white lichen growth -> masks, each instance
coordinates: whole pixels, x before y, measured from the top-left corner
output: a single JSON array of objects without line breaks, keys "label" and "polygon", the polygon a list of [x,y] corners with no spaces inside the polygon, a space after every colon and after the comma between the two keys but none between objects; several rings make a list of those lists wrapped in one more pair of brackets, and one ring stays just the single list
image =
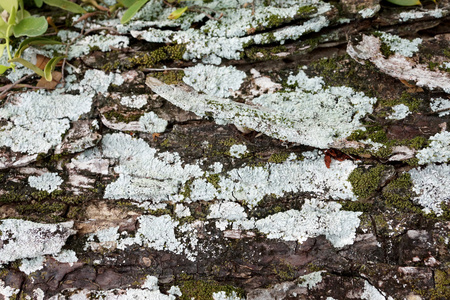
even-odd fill
[{"label": "white lichen growth", "polygon": [[363,18],[371,18],[376,15],[376,13],[380,10],[381,6],[378,4],[373,7],[369,7],[362,10],[358,12],[361,16]]},{"label": "white lichen growth", "polygon": [[59,253],[53,256],[54,259],[59,262],[64,263],[69,263],[70,267],[71,266],[76,262],[78,261],[78,259],[76,255],[76,252],[72,250],[66,250],[64,249]]},{"label": "white lichen growth", "polygon": [[31,176],[28,178],[29,184],[32,187],[42,191],[46,191],[50,193],[56,190],[63,183],[63,179],[56,173],[45,173],[39,176]]},{"label": "white lichen growth", "polygon": [[301,211],[295,210],[291,210],[271,215],[255,222],[256,228],[263,233],[267,234],[267,238],[276,239],[282,239],[288,241],[297,241],[301,243],[312,237],[316,237],[320,235],[325,235],[328,240],[337,248],[352,244],[356,235],[356,229],[360,223],[358,216],[362,214],[361,212],[341,211],[341,205],[334,202],[325,202],[315,199],[305,200],[305,203],[302,207]]},{"label": "white lichen growth", "polygon": [[183,81],[187,84],[193,87],[196,91],[203,92],[209,95],[220,97],[227,97],[231,96],[231,93],[238,90],[246,77],[245,72],[237,70],[234,66],[220,67],[209,65],[198,64],[196,66],[184,69],[185,76],[183,77]]},{"label": "white lichen growth", "polygon": [[380,37],[383,42],[388,46],[389,46],[390,50],[403,56],[408,57],[412,57],[414,53],[418,51],[418,46],[422,43],[422,39],[418,38],[411,40],[401,38],[398,36],[394,35],[384,32],[376,32],[381,35]]},{"label": "white lichen growth", "polygon": [[248,153],[248,151],[246,145],[240,144],[236,144],[231,146],[229,151],[231,156],[233,157],[240,158],[244,156],[244,155]]},{"label": "white lichen growth", "polygon": [[429,214],[432,210],[436,215],[440,216],[443,212],[441,207],[441,203],[450,201],[450,177],[448,176],[450,173],[450,165],[441,165],[431,164],[422,169],[414,169],[409,171],[413,184],[413,190],[418,196],[413,199],[416,202],[425,208],[424,211]]},{"label": "white lichen growth", "polygon": [[389,117],[388,115],[388,119],[400,120],[403,119],[411,113],[408,106],[407,106],[403,104],[392,106],[393,112]]},{"label": "white lichen growth", "polygon": [[314,287],[319,283],[322,281],[322,273],[326,272],[324,271],[316,271],[318,272],[313,272],[306,275],[302,276],[298,278],[299,283],[298,286],[301,287],[305,287],[309,289],[313,288]]},{"label": "white lichen growth", "polygon": [[247,215],[244,208],[240,204],[233,202],[224,202],[222,203],[216,203],[212,204],[209,208],[210,212],[207,218],[210,219],[219,219],[233,221],[237,220],[246,219]]},{"label": "white lichen growth", "polygon": [[419,164],[436,163],[448,162],[450,159],[450,132],[444,131],[445,132],[438,133],[433,136],[429,138],[430,143],[429,146],[423,149],[419,150],[416,156],[419,160]]},{"label": "white lichen growth", "polygon": [[[298,82],[298,86],[294,91],[265,94],[251,101],[258,106],[239,103],[223,98],[203,95],[176,87],[167,85],[152,77],[148,77],[146,83],[155,92],[180,108],[193,112],[200,116],[213,116],[218,124],[224,124],[231,123],[239,127],[250,128],[259,131],[275,138],[321,148],[328,148],[334,141],[347,137],[352,131],[363,128],[359,120],[365,115],[372,112],[376,99],[367,97],[363,93],[357,92],[348,87],[337,87],[321,88],[320,79],[308,78],[304,72],[300,71],[296,76],[289,77],[292,83]],[[302,86],[304,82],[309,83],[304,87]]]},{"label": "white lichen growth", "polygon": [[443,10],[438,8],[435,9],[434,9],[423,11],[419,11],[413,10],[415,11],[409,11],[401,12],[399,16],[401,21],[404,22],[411,20],[419,19],[424,17],[431,16],[437,18],[441,18],[443,15]]},{"label": "white lichen growth", "polygon": [[21,260],[21,264],[19,268],[19,270],[23,272],[28,275],[43,268],[43,266],[45,258],[42,256],[37,256],[37,257],[29,259],[23,259]]},{"label": "white lichen growth", "polygon": [[187,207],[182,204],[177,204],[174,211],[177,217],[180,218],[187,217],[191,216],[191,213],[189,207]]},{"label": "white lichen growth", "polygon": [[450,114],[450,100],[442,98],[431,98],[431,101],[430,106],[432,111],[435,112],[442,111],[438,113],[440,118],[441,117],[442,117]]},{"label": "white lichen growth", "polygon": [[363,292],[361,296],[361,299],[370,300],[394,300],[392,297],[388,296],[383,292],[382,292],[376,288],[367,281],[365,281],[364,288]]},{"label": "white lichen growth", "polygon": [[132,95],[130,96],[126,96],[122,97],[120,102],[122,106],[123,105],[132,108],[137,108],[137,109],[141,108],[145,105],[147,104],[148,98],[150,96],[146,95]]},{"label": "white lichen growth", "polygon": [[115,172],[119,173],[119,177],[116,181],[109,184],[106,188],[104,198],[117,199],[130,199],[141,202],[146,200],[150,200],[155,203],[172,199],[176,201],[180,186],[184,185],[186,181],[193,177],[200,177],[204,174],[199,166],[186,164],[184,166],[178,154],[174,153],[163,153],[159,154],[157,150],[150,147],[143,139],[134,139],[128,135],[120,133],[114,133],[116,134],[104,135],[102,147],[104,157],[116,160],[118,164],[115,168]]},{"label": "white lichen growth", "polygon": [[231,293],[228,293],[224,291],[219,291],[221,292],[215,292],[212,294],[212,298],[215,300],[243,300],[246,298],[243,298],[239,297],[235,291],[231,291]]},{"label": "white lichen growth", "polygon": [[8,286],[6,286],[5,282],[2,280],[0,280],[0,295],[4,297],[4,299],[14,299],[16,296],[20,291],[20,289],[18,289]]},{"label": "white lichen growth", "polygon": [[0,220],[0,232],[3,232],[0,236],[1,243],[0,252],[0,265],[9,262],[19,259],[28,258],[33,258],[47,254],[56,254],[60,252],[65,243],[67,238],[76,232],[72,229],[73,222],[69,222],[54,224],[41,224],[28,221],[12,219]]},{"label": "white lichen growth", "polygon": [[155,133],[159,133],[164,132],[168,124],[168,121],[158,117],[154,112],[148,112],[143,115],[139,120],[139,122],[145,132]]}]

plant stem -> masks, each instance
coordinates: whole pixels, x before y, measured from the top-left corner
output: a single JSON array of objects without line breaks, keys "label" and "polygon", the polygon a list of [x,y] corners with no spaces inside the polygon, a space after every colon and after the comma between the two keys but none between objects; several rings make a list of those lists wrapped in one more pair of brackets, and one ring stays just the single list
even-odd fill
[{"label": "plant stem", "polygon": [[12,27],[12,25],[8,25],[6,32],[5,41],[6,39],[6,47],[9,59],[10,60],[12,59],[12,55],[11,55],[9,42],[10,30]]}]

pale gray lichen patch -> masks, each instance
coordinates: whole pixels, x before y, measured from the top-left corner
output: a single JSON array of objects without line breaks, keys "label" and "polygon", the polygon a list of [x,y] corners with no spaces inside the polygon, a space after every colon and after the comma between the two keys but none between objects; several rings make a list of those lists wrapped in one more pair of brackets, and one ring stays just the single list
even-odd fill
[{"label": "pale gray lichen patch", "polygon": [[450,114],[450,100],[442,98],[431,98],[431,101],[430,106],[432,111],[435,112],[441,111],[443,112],[439,112],[439,117],[445,116]]},{"label": "pale gray lichen patch", "polygon": [[438,133],[433,136],[429,138],[430,143],[429,146],[423,149],[419,150],[416,156],[419,160],[419,164],[436,163],[448,162],[450,159],[450,132],[444,131],[445,132]]},{"label": "pale gray lichen patch", "polygon": [[234,66],[220,67],[209,65],[198,64],[196,66],[184,69],[185,76],[183,77],[183,81],[187,84],[193,87],[196,91],[203,92],[209,95],[220,97],[229,97],[233,91],[239,90],[240,87],[246,77],[245,72],[237,70]]},{"label": "pale gray lichen patch", "polygon": [[28,275],[43,268],[43,266],[45,258],[42,256],[38,256],[30,259],[23,259],[21,260],[21,264],[19,268],[19,270],[23,272]]},{"label": "pale gray lichen patch", "polygon": [[182,162],[178,154],[174,153],[164,153],[160,154],[156,149],[152,148],[142,139],[134,139],[128,135],[117,133],[108,135],[103,138],[103,155],[107,158],[115,159],[118,164],[115,168],[115,172],[119,173],[119,177],[116,181],[109,184],[106,188],[104,198],[117,199],[130,199],[142,202],[146,200],[150,200],[157,203],[158,202],[178,199],[179,187],[192,177],[201,177],[203,172],[199,166],[186,164],[183,166]]},{"label": "pale gray lichen patch", "polygon": [[78,259],[76,255],[76,252],[72,250],[62,250],[61,252],[55,255],[53,255],[53,258],[57,261],[63,263],[69,263],[70,267],[71,266],[76,262],[79,260]]},{"label": "pale gray lichen patch", "polygon": [[147,95],[132,95],[130,96],[126,96],[122,97],[120,103],[125,106],[133,108],[138,108],[136,109],[142,108],[145,104],[146,106],[149,96]]},{"label": "pale gray lichen patch", "polygon": [[408,106],[407,106],[403,104],[392,106],[393,112],[389,117],[388,115],[388,119],[400,120],[403,119],[411,113]]},{"label": "pale gray lichen patch", "polygon": [[424,211],[429,214],[432,211],[439,216],[444,212],[441,207],[441,203],[450,201],[450,177],[448,176],[450,173],[450,165],[443,164],[443,165],[431,164],[422,169],[414,169],[409,171],[413,184],[413,190],[418,196],[413,199],[422,206],[425,207]]},{"label": "pale gray lichen patch", "polygon": [[20,289],[14,288],[6,285],[4,281],[2,280],[0,280],[0,295],[4,297],[4,299],[12,299],[16,297],[16,296],[20,291]]},{"label": "pale gray lichen patch", "polygon": [[0,233],[1,231],[0,240],[2,241],[0,249],[0,265],[9,262],[25,258],[33,258],[47,254],[56,254],[60,252],[66,241],[69,236],[76,232],[72,230],[73,222],[69,222],[54,224],[41,224],[28,221],[12,219],[0,220]]},{"label": "pale gray lichen patch", "polygon": [[366,280],[364,285],[364,289],[362,295],[361,294],[361,299],[370,300],[394,300],[391,296],[387,296],[384,292],[382,292],[372,285]]},{"label": "pale gray lichen patch", "polygon": [[56,190],[63,183],[63,179],[56,173],[45,173],[39,176],[31,176],[28,178],[29,184],[32,187],[42,191],[46,191],[50,193]]},{"label": "pale gray lichen patch", "polygon": [[[319,86],[316,79],[311,79],[313,86],[297,87],[294,91],[281,93],[267,94],[253,99],[253,103],[260,106],[243,104],[226,99],[203,95],[174,86],[167,85],[152,77],[148,77],[146,83],[155,92],[177,106],[185,110],[193,112],[200,116],[213,116],[218,124],[224,124],[231,123],[237,126],[256,130],[278,139],[290,141],[321,148],[326,148],[336,140],[344,138],[353,131],[361,128],[360,120],[366,113],[371,113],[376,99],[367,97],[363,93],[357,92],[348,87],[331,87],[318,90]],[[305,82],[309,80],[301,70],[296,77],[291,78],[292,83],[297,77]]]},{"label": "pale gray lichen patch", "polygon": [[[107,52],[112,50],[114,48],[123,48],[128,47],[129,42],[129,38],[125,36],[120,35],[102,34],[97,34],[81,36],[79,32],[73,31],[64,30],[60,30],[58,33],[58,37],[60,37],[63,42],[70,42],[72,43],[67,54],[69,60],[75,58],[88,54],[92,49],[97,49],[103,52]],[[50,46],[46,46],[46,48],[58,50],[63,53],[65,45],[54,45]]]},{"label": "pale gray lichen patch", "polygon": [[248,153],[248,151],[246,145],[241,144],[237,144],[231,146],[229,151],[231,156],[238,158],[242,157],[243,156]]},{"label": "pale gray lichen patch", "polygon": [[225,292],[226,291],[222,291],[218,292],[214,292],[211,297],[215,300],[243,300],[246,298],[243,298],[239,297],[235,291],[231,291],[231,293]]},{"label": "pale gray lichen patch", "polygon": [[314,287],[319,283],[322,281],[322,273],[326,272],[324,271],[316,271],[318,272],[313,272],[303,276],[299,277],[298,280],[300,283],[297,285],[300,287],[305,287],[309,289],[313,288]]},{"label": "pale gray lichen patch", "polygon": [[430,16],[437,18],[441,18],[444,14],[448,14],[448,11],[443,11],[445,10],[436,7],[436,9],[432,9],[424,11],[416,11],[418,10],[401,12],[399,15],[399,19],[403,22],[405,22],[411,20],[420,19],[425,17]]},{"label": "pale gray lichen patch", "polygon": [[9,147],[16,152],[25,152],[31,154],[44,153],[61,142],[61,137],[70,127],[70,122],[78,119],[81,115],[90,111],[92,102],[92,95],[72,95],[62,94],[60,90],[51,93],[40,91],[19,94],[13,103],[9,103],[0,109],[0,118],[7,121],[7,123],[0,132],[0,145]]},{"label": "pale gray lichen patch", "polygon": [[413,81],[419,86],[427,87],[432,90],[436,88],[442,88],[446,93],[450,93],[450,76],[448,72],[440,71],[431,71],[427,65],[417,63],[397,53],[386,58],[382,54],[380,49],[381,45],[380,39],[374,36],[363,35],[362,41],[355,45],[349,43],[347,47],[347,53],[359,63],[364,64],[367,59],[374,64],[380,71],[388,75],[402,80]]},{"label": "pale gray lichen patch", "polygon": [[385,44],[389,46],[390,50],[403,56],[408,57],[412,57],[415,52],[419,51],[418,46],[422,43],[422,39],[418,38],[411,40],[401,38],[398,36],[383,32],[378,31],[381,39]]},{"label": "pale gray lichen patch", "polygon": [[305,200],[305,204],[302,207],[301,211],[295,210],[291,210],[275,214],[255,222],[256,228],[260,231],[266,234],[268,238],[277,239],[281,239],[289,241],[297,241],[301,243],[312,237],[316,237],[320,235],[325,235],[328,240],[337,248],[352,244],[355,238],[355,232],[360,223],[359,217],[363,212],[340,211],[341,205],[334,202],[325,202],[315,199]]},{"label": "pale gray lichen patch", "polygon": [[[119,235],[118,231],[119,227],[112,227],[103,229],[89,235],[87,242],[84,249],[90,249],[97,250],[105,249],[112,250],[116,248],[123,250],[132,245],[138,245],[162,251],[168,251],[179,254],[185,254],[188,259],[195,260],[197,254],[195,250],[197,245],[196,230],[191,224],[187,224],[179,225],[179,222],[174,220],[168,215],[159,216],[143,215],[138,218],[139,228],[134,236],[130,236],[125,233]],[[181,233],[179,238],[175,232],[175,228]]]},{"label": "pale gray lichen patch", "polygon": [[146,132],[155,133],[159,133],[164,132],[168,124],[168,121],[158,117],[154,112],[149,112],[145,114],[139,119],[139,123],[142,127],[142,131]]}]

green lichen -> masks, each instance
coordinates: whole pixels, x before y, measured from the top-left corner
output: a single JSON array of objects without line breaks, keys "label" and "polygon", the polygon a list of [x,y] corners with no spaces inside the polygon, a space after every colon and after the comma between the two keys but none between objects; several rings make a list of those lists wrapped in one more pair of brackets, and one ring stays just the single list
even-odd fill
[{"label": "green lichen", "polygon": [[181,60],[186,50],[186,45],[180,44],[178,45],[169,45],[161,47],[151,52],[143,54],[140,54],[132,58],[129,58],[129,62],[134,66],[141,66],[149,68],[155,66],[155,65],[164,61],[168,61]]},{"label": "green lichen", "polygon": [[376,166],[371,167],[367,170],[360,167],[352,171],[347,180],[352,184],[353,191],[356,196],[361,200],[367,199],[375,193],[379,187],[383,174],[387,169],[388,167],[381,164],[377,164]]},{"label": "green lichen", "polygon": [[193,299],[198,300],[213,300],[212,294],[217,292],[224,291],[230,297],[234,291],[238,297],[244,297],[245,293],[242,289],[226,284],[222,284],[216,281],[208,279],[203,280],[199,280],[191,279],[185,280],[183,279],[189,276],[185,275],[184,278],[176,282],[176,285],[178,285],[183,295],[178,298],[181,300],[189,300]]}]

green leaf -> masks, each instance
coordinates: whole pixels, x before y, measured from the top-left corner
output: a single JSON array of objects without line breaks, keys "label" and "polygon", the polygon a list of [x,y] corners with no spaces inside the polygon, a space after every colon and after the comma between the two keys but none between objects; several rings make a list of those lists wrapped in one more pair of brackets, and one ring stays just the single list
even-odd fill
[{"label": "green leaf", "polygon": [[6,38],[6,34],[8,26],[8,25],[0,16],[0,38]]},{"label": "green leaf", "polygon": [[10,14],[11,14],[14,6],[17,11],[18,5],[18,1],[16,0],[0,0],[0,6]]},{"label": "green leaf", "polygon": [[8,25],[14,25],[16,20],[17,7],[13,6],[10,14],[8,18]]},{"label": "green leaf", "polygon": [[61,59],[65,58],[65,56],[58,56],[60,57],[55,57],[49,60],[46,65],[44,69],[44,78],[48,81],[52,81],[52,74],[51,74],[54,69],[56,65]]},{"label": "green leaf", "polygon": [[126,10],[121,19],[121,23],[124,24],[128,22],[142,7],[142,6],[146,4],[149,0],[138,0]]},{"label": "green leaf", "polygon": [[86,10],[85,10],[79,5],[75,3],[65,0],[44,0],[42,1],[48,5],[58,7],[62,9],[66,10],[73,13],[78,13],[82,14],[86,13]]},{"label": "green leaf", "polygon": [[14,58],[10,60],[7,61],[10,62],[15,62],[19,63],[28,68],[32,70],[38,75],[42,77],[44,77],[45,76],[43,71],[35,65],[30,62],[23,59],[19,57],[18,58]]},{"label": "green leaf", "polygon": [[1,58],[4,52],[6,45],[7,44],[0,44],[0,58]]},{"label": "green leaf", "polygon": [[128,8],[134,4],[134,3],[138,1],[139,0],[118,0],[119,3],[123,5],[123,6]]},{"label": "green leaf", "polygon": [[34,0],[35,5],[39,8],[42,6],[43,2],[43,0]]},{"label": "green leaf", "polygon": [[48,24],[44,16],[40,16],[42,17],[29,17],[24,19],[20,21],[20,23],[14,26],[14,36],[16,37],[25,36],[34,37],[39,36],[46,32],[48,27]]},{"label": "green leaf", "polygon": [[407,6],[422,5],[420,1],[421,0],[387,0],[388,2],[401,6]]},{"label": "green leaf", "polygon": [[36,45],[55,44],[63,44],[62,42],[46,38],[38,37],[33,37],[25,39],[22,43],[21,43],[16,51],[14,56],[15,58],[20,57],[25,49],[32,45]]},{"label": "green leaf", "polygon": [[0,65],[0,74],[2,74],[6,71],[12,67],[8,66]]},{"label": "green leaf", "polygon": [[188,9],[187,5],[186,7],[180,8],[179,8],[171,13],[168,17],[170,19],[177,19]]}]

